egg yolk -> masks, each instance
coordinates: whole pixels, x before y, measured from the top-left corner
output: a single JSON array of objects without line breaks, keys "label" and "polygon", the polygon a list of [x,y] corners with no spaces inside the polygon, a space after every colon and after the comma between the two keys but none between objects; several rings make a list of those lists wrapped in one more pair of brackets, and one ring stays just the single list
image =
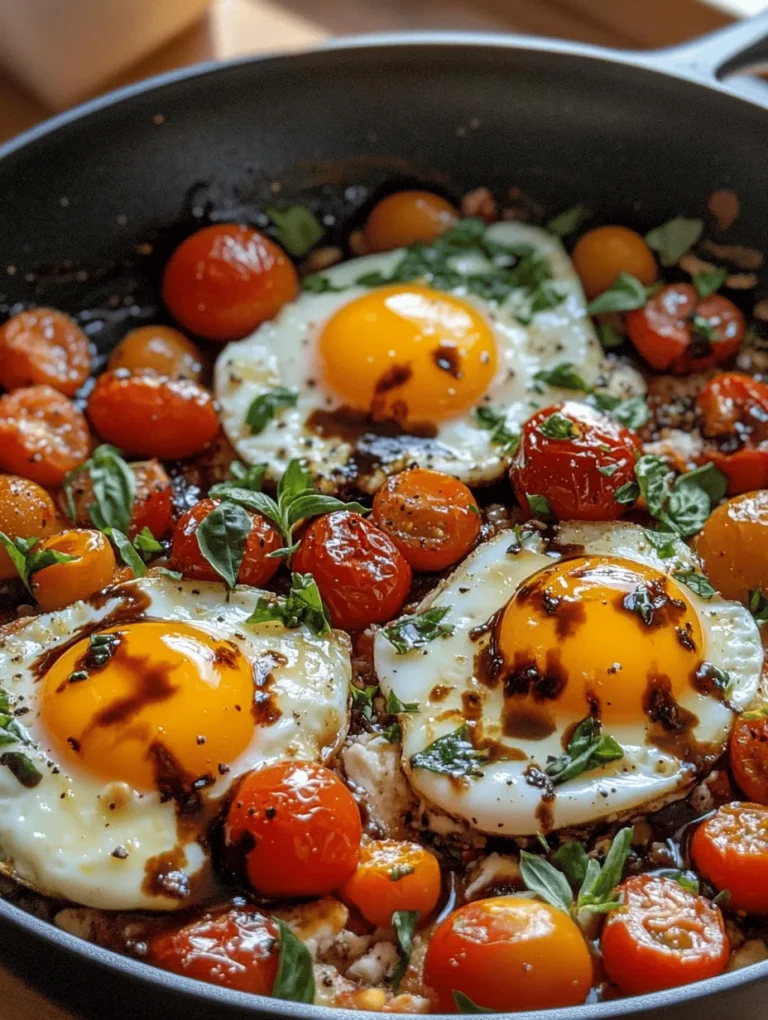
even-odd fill
[{"label": "egg yolk", "polygon": [[470,303],[420,285],[394,285],[378,288],[341,307],[326,323],[319,337],[319,355],[326,384],[347,407],[370,414],[376,421],[394,421],[403,426],[436,422],[465,413],[480,402],[495,375],[497,364],[496,342],[490,325]]},{"label": "egg yolk", "polygon": [[703,660],[703,637],[698,617],[688,597],[671,578],[652,568],[619,558],[581,557],[563,561],[539,572],[518,590],[503,612],[497,634],[498,650],[503,659],[507,712],[518,700],[547,717],[577,721],[592,713],[598,715],[605,728],[635,723],[653,712],[655,695],[676,701],[691,692],[694,675]]},{"label": "egg yolk", "polygon": [[75,643],[56,660],[45,676],[41,697],[42,721],[60,757],[107,781],[123,781],[142,793],[158,789],[170,796],[174,789],[189,788],[195,780],[218,776],[218,765],[231,761],[247,748],[254,731],[254,682],[251,664],[236,645],[184,623],[146,621],[110,628]]}]

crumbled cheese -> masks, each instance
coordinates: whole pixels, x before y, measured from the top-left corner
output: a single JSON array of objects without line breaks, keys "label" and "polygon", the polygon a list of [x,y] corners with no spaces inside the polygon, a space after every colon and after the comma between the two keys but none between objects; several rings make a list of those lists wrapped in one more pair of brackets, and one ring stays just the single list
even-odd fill
[{"label": "crumbled cheese", "polygon": [[728,968],[730,970],[737,970],[764,961],[768,959],[768,944],[762,939],[751,939],[746,942],[739,948],[734,951],[731,957]]},{"label": "crumbled cheese", "polygon": [[360,736],[342,752],[342,761],[347,779],[356,795],[366,808],[369,832],[379,838],[406,838],[405,818],[409,814],[413,804],[412,793],[401,769],[400,745],[390,743],[380,735],[369,734]]},{"label": "crumbled cheese", "polygon": [[390,942],[383,941],[377,943],[363,956],[352,964],[347,971],[347,977],[367,985],[375,986],[383,983],[391,969],[397,964],[399,957],[397,948]]},{"label": "crumbled cheese", "polygon": [[468,873],[469,882],[465,890],[465,896],[468,901],[479,898],[483,891],[495,886],[504,885],[518,885],[521,879],[518,857],[494,852],[476,862]]}]

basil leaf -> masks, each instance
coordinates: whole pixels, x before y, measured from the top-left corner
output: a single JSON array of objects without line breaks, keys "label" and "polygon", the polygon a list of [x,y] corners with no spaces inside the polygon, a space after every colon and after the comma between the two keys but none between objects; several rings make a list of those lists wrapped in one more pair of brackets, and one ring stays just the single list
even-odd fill
[{"label": "basil leaf", "polygon": [[720,502],[726,495],[727,487],[727,477],[710,461],[678,477],[673,488],[678,488],[689,485],[695,485],[704,490],[713,506]]},{"label": "basil leaf", "polygon": [[637,501],[640,495],[640,486],[635,482],[626,482],[615,491],[614,496],[615,501],[623,505],[629,505]]},{"label": "basil leaf", "polygon": [[303,277],[301,282],[302,290],[311,293],[319,293],[340,292],[344,290],[344,287],[337,287],[331,282],[330,278],[321,274],[311,274]]},{"label": "basil leaf", "polygon": [[550,518],[554,515],[547,498],[540,494],[530,494],[526,493],[525,495],[532,515],[537,518]]},{"label": "basil leaf", "polygon": [[721,908],[726,906],[730,903],[731,897],[731,892],[727,889],[723,889],[716,894],[711,901],[712,905]]},{"label": "basil leaf", "polygon": [[563,873],[551,865],[545,858],[522,850],[520,854],[520,870],[522,879],[526,889],[546,902],[555,907],[569,913],[573,902],[573,893],[569,883]]},{"label": "basil leaf", "polygon": [[[136,577],[143,577],[146,573],[146,566],[143,560],[128,538],[123,532],[111,527],[103,529],[105,534],[110,538],[117,550],[124,564],[131,569]],[[200,528],[204,522],[202,522],[198,529],[198,533]]]},{"label": "basil leaf", "polygon": [[547,222],[546,226],[546,230],[550,233],[558,237],[562,238],[574,233],[591,214],[589,210],[582,205],[577,205],[565,210]]},{"label": "basil leaf", "polygon": [[644,397],[639,395],[620,402],[608,412],[613,419],[633,430],[641,429],[649,421],[649,409]]},{"label": "basil leaf", "polygon": [[177,581],[182,579],[183,573],[179,571],[172,570],[163,566],[155,568],[157,570],[165,576],[173,580]]},{"label": "basil leaf", "polygon": [[645,239],[649,246],[658,253],[660,261],[663,266],[668,267],[676,264],[682,255],[686,254],[699,239],[703,231],[704,225],[702,219],[688,219],[682,216],[677,216],[647,233]]},{"label": "basil leaf", "polygon": [[293,459],[289,463],[278,484],[277,494],[278,502],[281,506],[294,500],[303,495],[314,494],[315,486],[312,475],[299,459]]},{"label": "basil leaf", "polygon": [[564,300],[567,295],[561,284],[551,280],[545,280],[540,283],[536,289],[531,292],[530,299],[530,311],[531,317],[537,313],[555,308]]},{"label": "basil leaf", "polygon": [[402,740],[402,731],[399,723],[395,722],[383,728],[382,734],[387,742],[392,743],[400,743]]},{"label": "basil leaf", "polygon": [[691,323],[693,332],[711,342],[717,342],[720,338],[716,325],[709,319],[695,313],[692,317]]},{"label": "basil leaf", "polygon": [[699,532],[710,515],[711,509],[711,502],[706,492],[694,484],[676,484],[673,488],[668,501],[666,516],[673,524],[675,528],[682,537],[689,537]]},{"label": "basil leaf", "polygon": [[280,526],[282,522],[278,504],[265,493],[237,487],[228,482],[214,484],[209,491],[209,497],[217,499],[221,499],[260,513],[274,523]]},{"label": "basil leaf", "polygon": [[15,751],[0,753],[0,766],[7,767],[20,784],[26,788],[32,789],[39,785],[43,777],[41,773],[25,753]]},{"label": "basil leaf", "polygon": [[364,688],[360,688],[353,684],[350,684],[350,694],[353,707],[359,709],[364,719],[370,722],[372,719],[373,708],[372,703],[373,698],[379,690],[378,686],[369,686]]},{"label": "basil leaf", "polygon": [[397,937],[400,954],[400,959],[389,980],[392,987],[397,990],[407,970],[413,950],[413,938],[419,918],[419,911],[412,911],[400,910],[392,913],[392,926]]},{"label": "basil leaf", "polygon": [[587,391],[589,388],[583,378],[572,363],[564,362],[549,370],[541,370],[535,373],[534,380],[556,388],[578,391]]},{"label": "basil leaf", "polygon": [[137,552],[145,559],[150,559],[164,553],[163,546],[154,536],[146,525],[139,534],[137,534],[133,540],[133,545]]},{"label": "basil leaf", "polygon": [[414,873],[416,868],[412,865],[404,864],[396,864],[388,872],[389,881],[396,882]]},{"label": "basil leaf", "polygon": [[345,502],[332,496],[319,494],[313,492],[298,496],[286,504],[285,523],[289,530],[303,520],[338,510],[342,510],[366,516],[371,510],[356,502]]},{"label": "basil leaf", "polygon": [[240,504],[226,501],[220,504],[201,521],[195,533],[200,552],[229,589],[234,589],[245,551],[246,541],[252,529],[252,521]]},{"label": "basil leaf", "polygon": [[634,832],[633,827],[625,827],[617,833],[612,842],[602,867],[593,868],[592,864],[598,865],[596,861],[590,861],[587,874],[577,899],[577,910],[585,909],[598,912],[604,909],[613,909],[618,903],[614,891],[621,881],[627,857],[631,848]]},{"label": "basil leaf", "polygon": [[291,588],[287,596],[278,596],[274,598],[260,598],[253,612],[246,622],[253,624],[271,621],[280,621],[286,628],[293,629],[305,624],[317,636],[323,636],[331,631],[331,627],[326,608],[313,577],[309,574],[291,573]]},{"label": "basil leaf", "polygon": [[673,577],[683,583],[695,593],[706,600],[711,599],[717,592],[705,575],[694,570],[690,569],[674,570]]},{"label": "basil leaf", "polygon": [[305,944],[296,936],[285,922],[273,916],[272,921],[277,925],[280,944],[280,953],[278,967],[271,994],[273,997],[289,1001],[311,1004],[315,1001],[315,982],[311,955]]},{"label": "basil leaf", "polygon": [[103,531],[109,527],[125,532],[129,531],[136,488],[136,482],[133,470],[122,457],[119,450],[105,443],[96,448],[84,467],[90,477],[96,503],[88,509],[92,522],[98,529]]},{"label": "basil leaf", "polygon": [[670,493],[669,480],[670,470],[665,462],[659,458],[652,455],[643,455],[638,460],[635,466],[635,474],[642,494],[646,502],[649,513],[656,518],[662,513]]},{"label": "basil leaf", "polygon": [[12,539],[4,533],[0,531],[0,543],[6,551],[21,580],[28,589],[29,587],[29,573],[27,565],[27,557],[30,546],[27,544],[28,540]]},{"label": "basil leaf", "polygon": [[441,623],[450,610],[449,606],[432,607],[421,613],[402,617],[382,630],[382,634],[394,647],[398,655],[403,655],[415,649],[423,647],[437,638],[452,635],[455,629],[453,625]]},{"label": "basil leaf", "polygon": [[573,422],[560,412],[555,412],[545,419],[539,424],[538,429],[539,433],[549,439],[567,440],[572,439],[580,434],[574,426]]},{"label": "basil leaf", "polygon": [[676,555],[676,547],[675,543],[677,538],[677,533],[660,529],[644,529],[644,533],[647,540],[654,548],[658,555],[662,559],[667,559]]},{"label": "basil leaf", "polygon": [[624,343],[624,338],[607,322],[599,322],[597,325],[598,338],[603,349],[607,351],[620,347]]},{"label": "basil leaf", "polygon": [[644,286],[640,280],[628,273],[622,271],[610,288],[589,302],[587,310],[590,315],[596,315],[600,313],[628,311],[640,308],[646,304],[649,294],[649,289]]},{"label": "basil leaf", "polygon": [[458,1013],[470,1014],[493,1013],[494,1011],[475,1004],[470,998],[460,991],[453,991],[453,998]]},{"label": "basil leaf", "polygon": [[624,750],[613,737],[601,735],[601,729],[599,721],[589,716],[578,724],[567,746],[565,753],[545,767],[545,771],[554,785],[562,784],[583,773],[592,770],[600,765],[623,758]]},{"label": "basil leaf", "polygon": [[390,714],[398,714],[419,712],[419,705],[417,702],[407,703],[403,703],[391,689],[387,696],[386,705],[386,711]]},{"label": "basil leaf", "polygon": [[246,423],[249,427],[252,435],[260,434],[266,427],[271,420],[275,418],[279,411],[295,405],[298,399],[298,392],[282,387],[275,387],[256,397],[252,402],[246,416]]},{"label": "basil leaf", "polygon": [[283,248],[295,257],[301,257],[321,239],[325,231],[322,225],[310,210],[305,205],[292,205],[283,209],[267,206],[264,211],[268,215],[275,225],[278,239]]},{"label": "basil leaf", "polygon": [[503,446],[510,455],[514,455],[518,448],[521,436],[506,427],[506,416],[504,412],[489,405],[481,405],[475,409],[475,417],[480,427],[492,431],[491,442]]},{"label": "basil leaf", "polygon": [[763,595],[761,587],[760,586],[749,592],[750,599],[749,604],[749,609],[758,625],[762,625],[768,622],[768,598]]},{"label": "basil leaf", "polygon": [[553,859],[573,885],[581,886],[586,877],[589,858],[584,847],[580,842],[573,840],[562,845],[553,855]]},{"label": "basil leaf", "polygon": [[597,465],[597,471],[606,477],[612,477],[619,469],[620,465],[615,463],[605,466]]},{"label": "basil leaf", "polygon": [[693,274],[692,281],[700,299],[703,299],[715,293],[721,288],[727,277],[727,270],[721,267],[718,267],[712,270]]},{"label": "basil leaf", "polygon": [[72,555],[66,554],[51,548],[38,550],[35,548],[29,554],[27,560],[27,571],[30,576],[36,572],[50,566],[66,563],[74,561],[77,557]]},{"label": "basil leaf", "polygon": [[217,490],[216,494],[221,498],[228,498],[228,489],[240,490],[261,491],[267,470],[267,464],[263,463],[247,466],[237,460],[230,463],[229,472],[231,479],[214,485],[209,492],[209,496],[213,496],[213,489]]},{"label": "basil leaf", "polygon": [[447,775],[453,778],[477,777],[483,774],[478,766],[478,762],[484,762],[487,758],[485,752],[476,750],[470,742],[468,726],[464,723],[458,729],[435,740],[423,750],[413,755],[410,760],[411,769],[419,768],[436,773]]}]

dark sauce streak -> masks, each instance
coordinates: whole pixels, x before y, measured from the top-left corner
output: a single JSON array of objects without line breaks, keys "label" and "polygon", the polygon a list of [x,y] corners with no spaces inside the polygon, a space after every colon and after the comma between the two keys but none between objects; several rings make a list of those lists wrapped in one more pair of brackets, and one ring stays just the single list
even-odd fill
[{"label": "dark sauce streak", "polygon": [[273,671],[276,666],[287,666],[287,658],[279,652],[269,651],[260,656],[253,664],[254,682],[253,716],[257,725],[266,726],[272,725],[280,719],[282,714],[278,701],[270,689],[276,680]]},{"label": "dark sauce streak", "polygon": [[504,668],[504,659],[499,647],[498,638],[499,625],[503,614],[503,608],[486,621],[469,631],[470,641],[483,643],[476,653],[474,659],[474,674],[481,683],[489,687],[495,687],[498,682]]},{"label": "dark sauce streak", "polygon": [[360,455],[370,454],[377,458],[378,463],[385,463],[396,458],[391,451],[387,457],[384,449],[377,453],[377,444],[384,439],[390,440],[390,447],[399,448],[399,455],[402,456],[403,444],[391,442],[406,436],[430,440],[437,436],[437,427],[432,423],[404,423],[398,420],[378,420],[368,413],[357,411],[347,406],[343,406],[332,410],[318,409],[312,412],[305,421],[305,426],[317,435],[326,438],[333,438],[357,447]]},{"label": "dark sauce streak", "polygon": [[560,650],[555,648],[547,651],[544,672],[540,670],[537,662],[529,657],[529,653],[522,651],[516,653],[511,669],[504,679],[504,693],[506,698],[519,697],[532,697],[535,703],[558,699],[567,685],[568,676],[562,664]]},{"label": "dark sauce streak", "polygon": [[518,707],[510,702],[505,702],[502,717],[502,724],[504,735],[511,738],[531,740],[541,740],[551,735],[558,728],[555,720],[547,713],[528,707]]},{"label": "dark sauce streak", "polygon": [[675,630],[677,638],[682,647],[683,647],[687,650],[695,652],[696,650],[696,646],[691,634],[692,628],[690,621],[687,621],[684,627],[676,627]]},{"label": "dark sauce streak", "polygon": [[450,685],[438,684],[430,691],[429,700],[432,702],[441,702],[447,697],[454,688]]},{"label": "dark sauce streak", "polygon": [[700,720],[696,715],[677,703],[673,695],[671,678],[662,674],[649,675],[646,691],[643,697],[643,710],[654,725],[648,735],[648,742],[659,749],[699,768],[706,764],[710,764],[717,756],[717,751],[707,745],[701,744],[695,739],[694,732]]},{"label": "dark sauce streak", "polygon": [[[562,640],[573,636],[587,618],[585,605],[581,600],[554,594],[547,582],[547,573],[545,572],[521,587],[513,598],[520,603],[529,603],[532,612],[538,615],[546,615],[555,618],[557,637]],[[582,549],[578,545],[574,549]]]},{"label": "dark sauce streak", "polygon": [[148,859],[145,865],[145,875],[142,885],[142,891],[146,894],[152,896],[162,896],[179,900],[187,899],[190,894],[190,884],[189,879],[182,870],[187,863],[186,855],[182,846],[176,845],[172,850],[164,852]]},{"label": "dark sauce streak", "polygon": [[[616,596],[615,604],[619,612],[626,611],[633,615],[644,630],[661,628],[674,625],[686,611],[685,603],[669,596],[666,590],[666,579],[659,579],[648,582],[643,582],[632,592],[625,595],[620,593]],[[650,620],[645,619],[638,608],[641,604],[645,605],[650,616]],[[647,591],[647,600],[642,597]]]},{"label": "dark sauce streak", "polygon": [[461,370],[461,355],[457,348],[452,344],[442,342],[438,348],[434,349],[431,353],[432,358],[437,367],[450,375],[455,379],[461,379],[463,374]]}]

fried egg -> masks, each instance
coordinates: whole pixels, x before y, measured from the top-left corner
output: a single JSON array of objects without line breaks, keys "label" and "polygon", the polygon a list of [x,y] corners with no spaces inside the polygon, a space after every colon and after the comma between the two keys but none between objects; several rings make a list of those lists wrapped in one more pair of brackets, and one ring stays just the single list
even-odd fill
[{"label": "fried egg", "polygon": [[21,739],[3,745],[0,764],[13,764],[7,754],[25,754],[41,775],[36,785],[25,785],[9,767],[0,768],[0,850],[5,871],[44,894],[96,908],[170,910],[187,906],[211,892],[212,874],[206,831],[236,780],[247,771],[288,758],[325,761],[335,754],[347,731],[350,652],[348,636],[337,631],[320,638],[303,627],[288,631],[280,622],[246,623],[263,591],[239,588],[225,601],[221,585],[175,580],[157,575],[113,587],[95,599],[10,625],[0,641],[0,668]]},{"label": "fried egg", "polygon": [[[454,630],[401,655],[380,629],[375,639],[375,667],[382,689],[418,709],[401,714],[403,766],[416,794],[485,833],[520,837],[637,814],[684,795],[700,774],[710,768],[725,748],[735,714],[755,699],[764,654],[755,620],[741,604],[701,597],[681,581],[697,565],[689,547],[677,541],[674,557],[662,560],[636,524],[561,523],[549,545],[535,532],[520,543],[512,532],[504,532],[478,547],[419,607],[447,609],[441,623]],[[620,758],[594,765],[557,784],[548,773],[567,748],[580,721],[598,719],[602,733],[620,744]],[[439,771],[463,755],[469,765],[457,767],[458,776]]]},{"label": "fried egg", "polygon": [[[367,491],[375,491],[384,476],[413,463],[451,474],[470,484],[489,483],[502,475],[510,456],[487,423],[479,421],[474,411],[483,404],[500,411],[506,428],[515,432],[533,411],[563,395],[535,378],[537,372],[565,362],[574,363],[589,388],[595,385],[606,367],[578,277],[560,241],[540,228],[506,221],[489,226],[485,237],[500,246],[528,247],[546,262],[562,300],[555,307],[536,312],[526,326],[518,320],[525,293],[518,288],[498,302],[470,293],[465,284],[443,292],[416,282],[367,287],[356,282],[362,277],[386,279],[404,256],[403,250],[355,259],[324,271],[328,292],[302,294],[246,339],[227,345],[217,361],[214,385],[224,430],[244,462],[267,463],[272,476],[279,477],[293,457],[304,457],[315,477],[329,490],[351,481]],[[255,400],[278,388],[288,389],[297,398],[254,434],[247,415]],[[495,268],[486,258],[473,254],[454,258],[452,267],[490,280]],[[618,383],[622,397],[645,391],[639,374],[631,372]]]}]

